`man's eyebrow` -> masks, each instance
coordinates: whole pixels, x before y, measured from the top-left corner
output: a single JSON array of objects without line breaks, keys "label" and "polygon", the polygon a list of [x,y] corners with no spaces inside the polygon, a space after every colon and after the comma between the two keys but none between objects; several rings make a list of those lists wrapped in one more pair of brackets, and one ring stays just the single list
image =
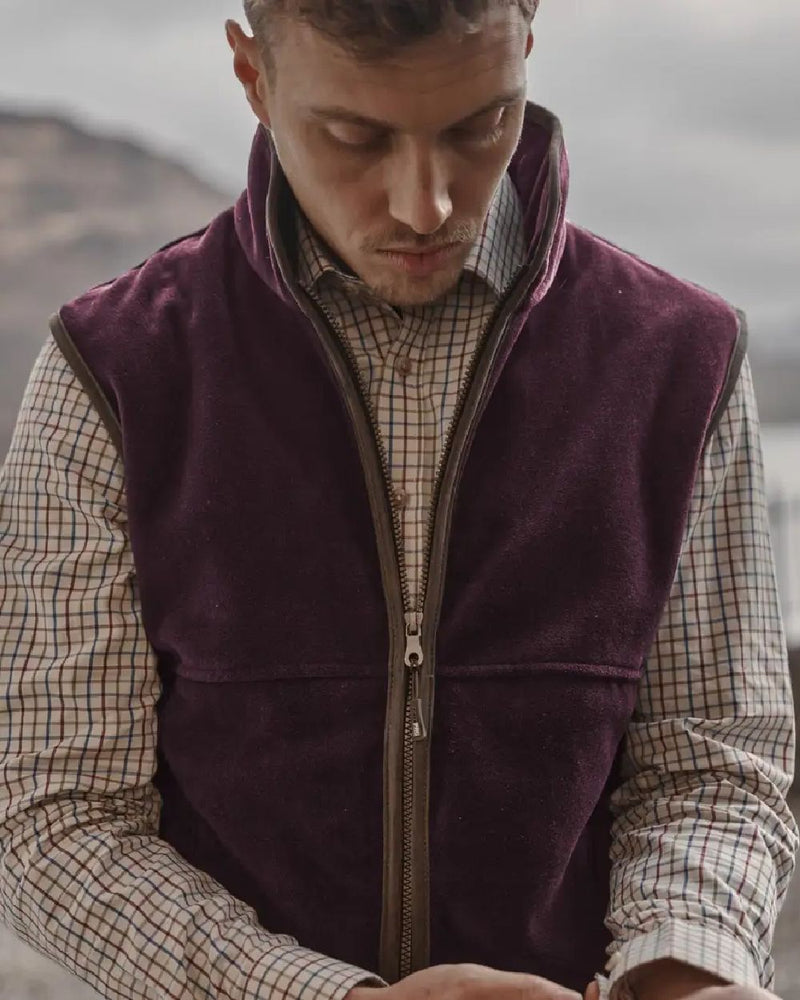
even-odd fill
[{"label": "man's eyebrow", "polygon": [[[314,118],[325,121],[339,121],[393,132],[398,130],[395,123],[358,114],[344,107],[335,105],[311,107],[307,110]],[[517,103],[527,93],[524,86],[497,96],[485,106],[471,113],[464,118],[448,126],[445,130],[460,126],[494,110]]]}]

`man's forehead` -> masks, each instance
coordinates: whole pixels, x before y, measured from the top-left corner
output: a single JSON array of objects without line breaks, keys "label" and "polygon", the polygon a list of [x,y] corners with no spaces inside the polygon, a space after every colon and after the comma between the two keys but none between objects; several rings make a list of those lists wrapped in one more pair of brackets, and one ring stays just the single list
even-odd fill
[{"label": "man's forehead", "polygon": [[[411,97],[418,96],[422,101],[433,92],[463,86],[467,80],[479,86],[482,78],[496,95],[503,83],[500,74],[503,68],[525,58],[521,51],[529,26],[514,14],[511,5],[504,10],[490,9],[480,29],[454,38],[447,35],[427,36],[384,56],[358,55],[347,46],[339,43],[304,22],[289,21],[276,54],[277,60],[292,72],[294,89],[307,95],[334,92],[339,96],[346,90],[403,90]],[[516,79],[505,74],[507,83]],[[335,103],[350,104],[342,100]]]}]

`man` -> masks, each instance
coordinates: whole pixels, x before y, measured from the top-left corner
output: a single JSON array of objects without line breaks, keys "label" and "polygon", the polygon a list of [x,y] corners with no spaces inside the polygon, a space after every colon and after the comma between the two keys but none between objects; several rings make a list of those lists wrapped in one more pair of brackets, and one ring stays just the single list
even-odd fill
[{"label": "man", "polygon": [[227,23],[236,74],[258,120],[247,189],[232,210],[60,310],[27,390],[3,480],[4,662],[8,748],[3,761],[2,896],[6,923],[109,997],[355,999],[380,986],[400,1000],[628,995],[646,1000],[753,995],[772,985],[771,934],[794,862],[798,834],[784,797],[792,779],[793,715],[764,504],[757,421],[740,314],[719,297],[676,279],[566,221],[567,162],[558,119],[526,99],[525,62],[532,46],[530,2],[432,4],[419,0],[289,4],[255,0],[248,7],[254,38]]}]

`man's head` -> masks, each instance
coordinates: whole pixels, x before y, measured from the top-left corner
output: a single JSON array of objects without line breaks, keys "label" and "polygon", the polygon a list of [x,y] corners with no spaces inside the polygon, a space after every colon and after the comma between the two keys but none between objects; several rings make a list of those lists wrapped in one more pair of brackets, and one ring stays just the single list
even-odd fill
[{"label": "man's head", "polygon": [[[471,246],[478,238],[493,195],[518,144],[526,96],[525,62],[533,43],[530,27],[537,0],[244,0],[253,38],[232,21],[225,24],[237,74],[255,116],[271,130],[280,162],[300,206],[326,244],[385,301],[400,307],[434,302],[456,284]],[[393,249],[433,249],[452,242],[460,246],[443,268],[423,278],[407,273],[382,251]]]}]

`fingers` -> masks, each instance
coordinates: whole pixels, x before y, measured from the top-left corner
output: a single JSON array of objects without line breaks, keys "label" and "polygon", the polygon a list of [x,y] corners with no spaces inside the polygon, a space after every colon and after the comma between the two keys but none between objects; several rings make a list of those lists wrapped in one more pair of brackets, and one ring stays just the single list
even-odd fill
[{"label": "fingers", "polygon": [[757,987],[733,985],[706,987],[691,994],[691,1000],[780,1000],[776,995],[766,990]]},{"label": "fingers", "polygon": [[568,988],[538,976],[523,973],[515,974],[521,977],[521,995],[520,1000],[583,1000],[581,994]]}]

